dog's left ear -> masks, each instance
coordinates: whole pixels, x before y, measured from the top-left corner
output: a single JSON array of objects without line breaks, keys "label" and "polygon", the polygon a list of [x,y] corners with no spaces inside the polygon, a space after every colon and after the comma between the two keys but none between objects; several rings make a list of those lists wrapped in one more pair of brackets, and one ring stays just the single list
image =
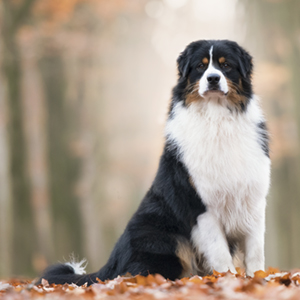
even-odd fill
[{"label": "dog's left ear", "polygon": [[190,66],[190,52],[188,48],[186,48],[179,56],[177,60],[177,65],[180,79],[181,78],[186,78],[189,72]]},{"label": "dog's left ear", "polygon": [[239,48],[238,55],[238,59],[240,71],[243,77],[245,78],[249,77],[252,73],[253,66],[252,59],[251,55],[245,50],[243,48]]}]

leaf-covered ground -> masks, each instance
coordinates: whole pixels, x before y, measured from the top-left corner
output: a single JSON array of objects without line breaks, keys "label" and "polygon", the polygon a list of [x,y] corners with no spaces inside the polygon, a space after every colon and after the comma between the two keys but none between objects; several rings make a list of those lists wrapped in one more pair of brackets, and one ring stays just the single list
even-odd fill
[{"label": "leaf-covered ground", "polygon": [[175,299],[270,299],[300,299],[300,273],[298,269],[290,272],[280,272],[279,270],[270,268],[267,272],[257,271],[254,278],[246,277],[241,271],[236,275],[229,273],[220,273],[216,272],[211,276],[202,277],[196,276],[174,281],[167,280],[160,275],[138,276],[119,277],[113,280],[103,282],[99,281],[89,287],[85,286],[80,287],[74,284],[56,285],[49,285],[45,279],[40,286],[35,286],[32,281],[20,280],[10,280],[0,282],[0,299],[76,299],[144,299],[166,299],[170,300]]}]

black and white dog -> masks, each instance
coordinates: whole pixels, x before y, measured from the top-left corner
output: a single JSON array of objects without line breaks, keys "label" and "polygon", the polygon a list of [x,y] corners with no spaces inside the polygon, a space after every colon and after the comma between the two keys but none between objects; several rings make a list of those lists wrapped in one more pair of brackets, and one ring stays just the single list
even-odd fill
[{"label": "black and white dog", "polygon": [[265,122],[257,97],[253,94],[251,81],[252,69],[252,57],[236,43],[228,40],[202,40],[191,43],[181,54],[178,59],[179,79],[174,89],[165,132],[166,139],[157,174],[151,187],[116,244],[106,265],[95,273],[86,275],[81,263],[73,263],[60,264],[49,267],[42,277],[50,283],[75,283],[79,285],[96,282],[97,277],[102,280],[111,279],[126,273],[145,275],[159,273],[172,280],[194,274],[205,275],[215,271],[237,273],[232,259],[238,250],[242,251],[247,275],[252,276],[255,271],[264,269],[264,241],[266,196],[269,188],[270,168],[268,137]]}]

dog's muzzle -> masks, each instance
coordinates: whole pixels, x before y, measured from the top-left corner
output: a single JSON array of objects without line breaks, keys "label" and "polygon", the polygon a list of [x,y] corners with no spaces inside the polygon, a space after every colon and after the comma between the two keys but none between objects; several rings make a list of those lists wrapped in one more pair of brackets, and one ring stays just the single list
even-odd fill
[{"label": "dog's muzzle", "polygon": [[220,75],[218,74],[211,74],[207,76],[207,80],[210,86],[213,86],[218,85],[218,84],[220,80]]},{"label": "dog's muzzle", "polygon": [[204,75],[200,80],[199,90],[199,94],[204,97],[211,93],[217,93],[221,95],[227,95],[228,91],[227,83],[225,78],[223,74],[219,74],[219,72],[213,72],[215,73],[210,73],[205,76],[205,73]]}]

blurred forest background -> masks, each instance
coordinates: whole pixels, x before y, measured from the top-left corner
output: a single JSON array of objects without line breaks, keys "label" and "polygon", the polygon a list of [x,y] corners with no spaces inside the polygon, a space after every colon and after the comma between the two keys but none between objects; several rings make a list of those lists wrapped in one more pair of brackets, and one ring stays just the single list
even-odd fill
[{"label": "blurred forest background", "polygon": [[0,277],[19,275],[36,276],[47,264],[68,259],[71,252],[78,258],[86,257],[89,262],[88,271],[96,271],[105,263],[113,246],[153,180],[163,145],[163,131],[171,90],[177,79],[176,58],[189,42],[201,39],[232,39],[244,46],[255,58],[254,80],[256,93],[260,95],[271,133],[272,187],[268,200],[266,244],[266,265],[284,269],[300,267],[300,150],[300,0],[294,0],[47,0],[1,0],[0,5],[0,62],[1,66],[0,79]]}]

